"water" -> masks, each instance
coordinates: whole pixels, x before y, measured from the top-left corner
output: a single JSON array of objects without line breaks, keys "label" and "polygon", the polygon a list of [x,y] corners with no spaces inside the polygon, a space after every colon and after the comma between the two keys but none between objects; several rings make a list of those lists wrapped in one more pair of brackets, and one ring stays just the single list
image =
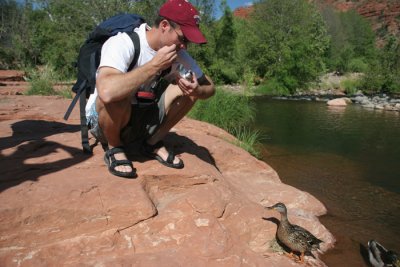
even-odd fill
[{"label": "water", "polygon": [[395,112],[365,109],[357,105],[350,105],[346,107],[330,107],[321,102],[277,100],[260,98],[256,100],[257,112],[255,127],[264,133],[263,148],[263,160],[275,169],[283,182],[310,193],[320,200],[328,208],[328,214],[320,218],[322,223],[333,233],[337,240],[335,247],[322,258],[328,266],[367,266],[362,256],[365,251],[364,247],[369,239],[375,239],[388,248],[400,253],[400,113]]}]

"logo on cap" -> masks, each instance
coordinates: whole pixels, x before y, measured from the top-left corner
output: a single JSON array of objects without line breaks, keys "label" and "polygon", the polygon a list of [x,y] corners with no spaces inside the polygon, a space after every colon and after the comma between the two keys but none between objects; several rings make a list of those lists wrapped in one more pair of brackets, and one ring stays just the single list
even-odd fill
[{"label": "logo on cap", "polygon": [[194,18],[196,24],[199,25],[201,20],[200,16],[198,15],[194,15],[193,19]]}]

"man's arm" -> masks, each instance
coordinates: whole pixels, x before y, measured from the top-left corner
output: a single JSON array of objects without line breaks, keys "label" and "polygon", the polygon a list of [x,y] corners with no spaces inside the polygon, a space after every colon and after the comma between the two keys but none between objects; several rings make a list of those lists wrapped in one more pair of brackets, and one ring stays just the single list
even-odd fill
[{"label": "man's arm", "polygon": [[204,75],[198,79],[198,83],[199,85],[197,89],[196,90],[196,94],[199,99],[206,99],[214,95],[215,93],[215,89],[214,84],[211,79],[211,78],[206,75]]},{"label": "man's arm", "polygon": [[176,51],[176,45],[169,46],[165,46],[159,50],[151,61],[126,73],[124,73],[114,68],[104,66],[100,68],[96,80],[96,87],[101,101],[105,103],[109,103],[121,100],[131,96],[138,90],[140,86],[153,77],[160,71],[170,66],[177,56]]}]

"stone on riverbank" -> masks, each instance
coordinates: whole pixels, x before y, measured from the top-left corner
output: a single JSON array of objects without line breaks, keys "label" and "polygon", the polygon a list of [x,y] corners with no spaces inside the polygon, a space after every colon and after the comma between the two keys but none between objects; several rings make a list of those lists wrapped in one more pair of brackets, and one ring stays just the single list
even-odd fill
[{"label": "stone on riverbank", "polygon": [[348,103],[351,103],[351,100],[348,98],[338,98],[334,99],[327,101],[327,105],[332,106],[347,106]]}]

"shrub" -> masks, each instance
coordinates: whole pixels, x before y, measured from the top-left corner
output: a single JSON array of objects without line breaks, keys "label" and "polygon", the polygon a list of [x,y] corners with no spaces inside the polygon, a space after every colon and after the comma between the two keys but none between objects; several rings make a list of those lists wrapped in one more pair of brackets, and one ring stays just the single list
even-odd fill
[{"label": "shrub", "polygon": [[46,66],[41,67],[33,70],[28,71],[28,75],[30,78],[30,88],[27,92],[27,95],[56,95],[57,93],[53,88],[54,82],[56,79],[56,75],[54,71],[51,67],[46,65]]},{"label": "shrub", "polygon": [[198,101],[189,114],[190,117],[213,124],[228,131],[236,126],[244,126],[253,120],[255,111],[249,97],[237,94],[230,93],[219,88],[217,88],[216,93],[212,98]]},{"label": "shrub", "polygon": [[256,91],[257,94],[266,95],[270,95],[274,96],[279,95],[279,96],[286,95],[290,95],[290,91],[283,85],[278,81],[275,79],[270,79],[261,85],[257,87],[255,91]]},{"label": "shrub", "polygon": [[216,93],[212,98],[202,101],[198,101],[188,115],[191,118],[207,122],[215,125],[227,131],[233,135],[239,140],[237,145],[243,148],[256,157],[260,154],[255,146],[260,136],[259,132],[255,131],[251,131],[248,127],[249,123],[253,121],[255,112],[254,106],[249,97],[224,91],[218,87]]},{"label": "shrub", "polygon": [[226,62],[222,60],[217,60],[209,67],[210,74],[213,78],[214,82],[218,84],[233,84],[238,82],[239,80],[239,76],[233,64],[229,64]]},{"label": "shrub", "polygon": [[365,61],[364,59],[360,58],[354,58],[349,61],[347,68],[348,71],[353,72],[361,72],[363,73],[367,71],[369,67],[369,66]]},{"label": "shrub", "polygon": [[343,80],[341,83],[341,87],[344,88],[346,94],[351,95],[355,94],[358,90],[362,89],[362,83],[360,80],[356,79],[357,80],[351,79],[346,79],[348,80]]}]

